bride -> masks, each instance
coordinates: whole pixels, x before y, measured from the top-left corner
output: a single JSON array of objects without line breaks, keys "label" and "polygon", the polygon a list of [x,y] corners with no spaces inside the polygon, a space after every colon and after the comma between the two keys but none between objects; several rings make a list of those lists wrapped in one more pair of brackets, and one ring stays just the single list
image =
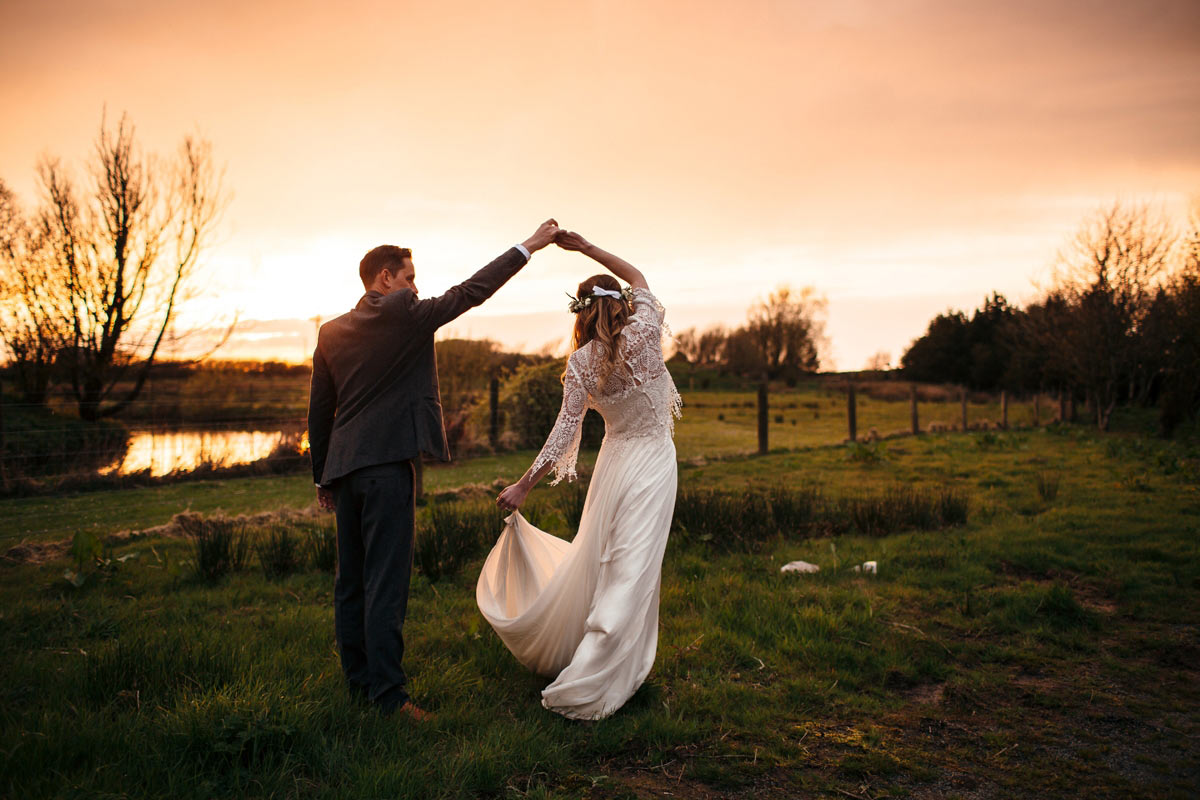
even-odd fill
[{"label": "bride", "polygon": [[[562,410],[543,448],[521,480],[500,492],[497,505],[514,512],[507,518],[505,530],[487,558],[477,584],[478,607],[517,659],[531,670],[554,679],[542,692],[543,707],[573,719],[599,719],[612,714],[631,697],[649,674],[656,654],[661,565],[674,509],[678,481],[672,417],[679,415],[681,400],[664,362],[661,341],[664,311],[639,270],[573,232],[560,232],[556,240],[561,247],[588,255],[631,286],[623,291],[615,278],[604,273],[583,281],[569,307],[576,314],[571,353],[564,373]],[[551,470],[556,482],[575,478],[582,419],[590,406],[605,418],[605,436],[596,461],[577,535],[570,543],[533,527],[518,511],[532,487]]]}]

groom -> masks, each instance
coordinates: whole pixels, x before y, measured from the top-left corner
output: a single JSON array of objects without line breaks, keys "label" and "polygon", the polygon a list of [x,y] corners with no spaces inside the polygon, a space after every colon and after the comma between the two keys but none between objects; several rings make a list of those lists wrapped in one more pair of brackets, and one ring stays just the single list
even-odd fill
[{"label": "groom", "polygon": [[414,548],[414,462],[422,452],[449,461],[438,387],[434,342],[434,331],[490,297],[526,264],[532,253],[552,243],[559,226],[552,218],[541,225],[527,241],[510,249],[466,280],[437,297],[419,300],[410,250],[388,245],[376,247],[363,257],[358,271],[366,291],[354,309],[321,326],[314,356],[308,416],[310,450],[319,506],[336,511],[338,563],[335,585],[335,629],[343,670],[350,689],[388,714],[397,710],[420,721],[430,716],[410,701],[401,664],[404,648],[402,634]]}]

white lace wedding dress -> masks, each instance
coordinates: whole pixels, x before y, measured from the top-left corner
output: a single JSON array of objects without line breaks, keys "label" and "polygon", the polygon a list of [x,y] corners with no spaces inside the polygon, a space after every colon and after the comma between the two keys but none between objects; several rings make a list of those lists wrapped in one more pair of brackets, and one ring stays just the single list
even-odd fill
[{"label": "white lace wedding dress", "polygon": [[486,560],[476,587],[479,609],[520,662],[528,668],[555,680],[541,692],[544,707],[573,719],[598,719],[612,714],[627,701],[647,677],[656,654],[661,565],[673,513],[678,479],[672,425],[681,407],[680,397],[664,362],[661,342],[664,310],[649,290],[633,289],[634,311],[618,340],[621,362],[603,386],[596,385],[602,354],[594,340],[570,355],[564,379],[563,404],[552,432],[533,465],[535,470],[548,463],[554,464],[555,481],[574,477],[583,416],[589,407],[598,410],[605,420],[605,436],[595,464],[577,536],[571,543],[533,527],[518,511],[507,518],[505,530]]}]

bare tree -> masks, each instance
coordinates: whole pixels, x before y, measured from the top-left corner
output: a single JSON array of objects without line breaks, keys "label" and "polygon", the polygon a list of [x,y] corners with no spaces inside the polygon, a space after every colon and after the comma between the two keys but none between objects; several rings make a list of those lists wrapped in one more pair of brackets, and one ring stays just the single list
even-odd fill
[{"label": "bare tree", "polygon": [[1157,296],[1151,313],[1149,339],[1162,360],[1162,383],[1159,400],[1161,431],[1169,437],[1182,422],[1200,413],[1200,344],[1200,200],[1192,207],[1181,253],[1180,268],[1173,273],[1164,288]]},{"label": "bare tree", "polygon": [[757,340],[746,325],[727,332],[720,348],[722,370],[747,377],[760,378],[767,370],[763,355]]},{"label": "bare tree", "polygon": [[39,405],[46,403],[56,358],[70,334],[64,319],[64,281],[43,230],[26,219],[11,190],[0,180],[0,333],[22,402]]},{"label": "bare tree", "polygon": [[825,312],[826,301],[817,295],[813,288],[806,287],[797,292],[784,284],[770,293],[766,299],[750,309],[747,330],[759,353],[761,362],[769,376],[775,377],[787,371],[793,373],[818,371],[820,364],[819,350],[824,338],[824,326],[821,318]]},{"label": "bare tree", "polygon": [[696,364],[698,354],[699,336],[695,328],[691,327],[674,335],[674,346],[675,354],[681,356],[692,364]]},{"label": "bare tree", "polygon": [[1121,399],[1140,400],[1149,390],[1159,359],[1147,349],[1148,340],[1141,333],[1155,295],[1172,262],[1177,240],[1169,221],[1144,206],[1116,203],[1099,212],[1083,226],[1059,257],[1055,294],[1062,296],[1071,309],[1071,322],[1061,330],[1060,352],[1071,381],[1083,390],[1098,427],[1107,431],[1112,410]]},{"label": "bare tree", "polygon": [[890,352],[884,351],[878,351],[866,360],[864,367],[864,371],[885,371],[891,368],[892,357]]},{"label": "bare tree", "polygon": [[713,325],[701,332],[692,327],[674,336],[676,352],[682,354],[690,363],[700,366],[714,366],[722,363],[724,353],[730,333],[722,325]]},{"label": "bare tree", "polygon": [[38,171],[47,199],[39,218],[43,234],[54,254],[54,277],[61,275],[65,286],[68,339],[62,355],[81,418],[92,420],[115,414],[137,399],[161,346],[169,339],[179,308],[192,294],[201,253],[212,234],[226,197],[207,142],[185,136],[174,159],[165,163],[144,155],[135,144],[133,126],[124,116],[113,131],[102,121],[90,166],[91,185],[81,194],[59,161],[45,160]]},{"label": "bare tree", "polygon": [[726,329],[719,324],[708,328],[698,336],[696,347],[696,363],[709,366],[720,363],[728,336]]}]

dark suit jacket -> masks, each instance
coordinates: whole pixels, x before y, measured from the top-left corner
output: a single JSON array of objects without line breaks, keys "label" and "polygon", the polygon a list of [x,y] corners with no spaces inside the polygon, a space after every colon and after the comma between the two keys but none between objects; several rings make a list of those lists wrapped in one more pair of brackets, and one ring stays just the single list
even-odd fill
[{"label": "dark suit jacket", "polygon": [[449,461],[439,392],[433,335],[437,329],[490,297],[527,262],[523,254],[514,247],[442,296],[420,300],[408,289],[386,295],[367,291],[353,310],[322,325],[314,354],[308,418],[309,440],[314,481],[326,486],[358,468],[413,458],[422,452]]}]

